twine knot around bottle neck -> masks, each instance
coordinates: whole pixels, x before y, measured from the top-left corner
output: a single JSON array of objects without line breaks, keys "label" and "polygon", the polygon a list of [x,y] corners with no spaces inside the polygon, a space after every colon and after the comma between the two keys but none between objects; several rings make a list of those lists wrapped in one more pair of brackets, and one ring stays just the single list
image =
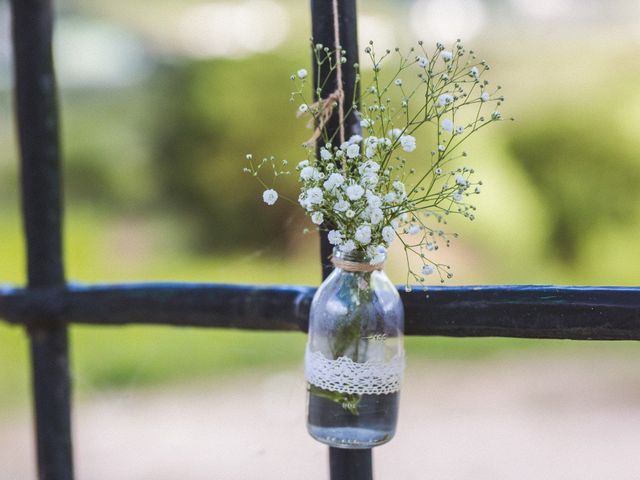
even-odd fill
[{"label": "twine knot around bottle neck", "polygon": [[334,255],[330,256],[330,260],[335,267],[347,272],[358,273],[369,273],[382,270],[385,262],[375,263],[361,262],[349,260],[343,258],[339,258]]}]

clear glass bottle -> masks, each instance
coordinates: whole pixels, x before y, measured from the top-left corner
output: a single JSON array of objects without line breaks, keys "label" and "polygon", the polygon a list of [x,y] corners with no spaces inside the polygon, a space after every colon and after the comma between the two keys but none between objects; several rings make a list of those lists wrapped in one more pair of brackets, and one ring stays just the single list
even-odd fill
[{"label": "clear glass bottle", "polygon": [[404,366],[403,330],[404,326],[404,310],[398,291],[381,268],[382,262],[375,266],[363,252],[344,253],[335,250],[333,260],[335,268],[316,292],[311,306],[309,332],[305,361],[305,373],[308,383],[308,432],[317,440],[331,446],[345,448],[368,448],[388,442],[395,434],[398,412],[399,392]]}]

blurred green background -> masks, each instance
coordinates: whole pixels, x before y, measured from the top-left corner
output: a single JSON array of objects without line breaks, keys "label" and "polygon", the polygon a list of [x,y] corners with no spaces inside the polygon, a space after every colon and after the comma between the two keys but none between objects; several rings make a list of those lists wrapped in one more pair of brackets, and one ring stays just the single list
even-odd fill
[{"label": "blurred green background", "polygon": [[[310,134],[289,103],[289,74],[309,65],[308,41],[310,22],[307,2],[260,0],[213,2],[154,0],[94,2],[57,1],[56,59],[59,74],[66,203],[65,244],[68,279],[79,282],[166,280],[217,282],[318,284],[320,276],[316,236],[301,234],[306,222],[297,210],[283,203],[268,209],[260,200],[260,187],[241,173],[246,152],[300,161],[304,152],[299,146]],[[459,37],[491,63],[490,77],[503,85],[507,99],[503,111],[518,121],[501,124],[469,145],[472,163],[485,183],[476,222],[455,224],[462,238],[440,258],[454,266],[456,284],[529,283],[637,285],[640,260],[640,155],[640,88],[640,8],[635,1],[510,0],[360,1],[360,44],[372,38],[379,46],[405,46],[419,39],[450,42]],[[74,381],[81,396],[105,390],[228,375],[244,369],[277,369],[300,362],[304,346],[304,335],[142,327],[108,328],[72,327]],[[8,4],[0,0],[0,283],[24,284],[24,250],[19,213],[17,154],[12,113]],[[637,350],[633,344],[617,344],[438,338],[408,340],[413,358],[459,358],[562,349],[585,352],[607,349]],[[27,343],[22,330],[0,323],[0,407],[21,404],[28,390]],[[397,284],[405,281],[401,255],[392,251],[388,271]],[[294,193],[294,183],[282,187]]]}]

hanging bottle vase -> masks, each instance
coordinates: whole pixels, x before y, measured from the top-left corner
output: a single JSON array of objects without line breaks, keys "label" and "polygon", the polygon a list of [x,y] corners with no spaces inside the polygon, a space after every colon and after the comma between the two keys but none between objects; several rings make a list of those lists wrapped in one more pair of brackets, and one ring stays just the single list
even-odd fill
[{"label": "hanging bottle vase", "polygon": [[308,384],[308,430],[312,437],[331,446],[345,448],[368,448],[388,442],[395,433],[398,413],[399,393],[405,363],[403,341],[404,310],[397,290],[382,269],[384,258],[376,258],[375,263],[361,251],[346,253],[335,250],[332,258],[335,268],[316,292],[311,305],[309,333],[305,357],[305,374]]}]

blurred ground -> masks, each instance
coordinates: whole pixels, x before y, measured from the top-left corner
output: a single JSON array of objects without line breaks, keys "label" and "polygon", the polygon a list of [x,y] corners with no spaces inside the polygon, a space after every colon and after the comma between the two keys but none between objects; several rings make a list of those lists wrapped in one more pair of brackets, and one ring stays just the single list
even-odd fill
[{"label": "blurred ground", "polygon": [[[375,450],[375,469],[377,479],[499,480],[634,480],[640,477],[640,460],[636,454],[640,439],[640,362],[629,362],[628,356],[609,352],[605,355],[528,355],[481,361],[410,361],[408,377],[403,393],[399,431],[393,442]],[[307,436],[304,427],[304,384],[300,369],[283,371],[265,377],[247,376],[222,383],[198,383],[179,389],[146,390],[131,389],[80,402],[75,412],[75,439],[78,476],[80,480],[108,479],[131,480],[209,479],[244,480],[327,479],[327,457],[325,449]],[[29,419],[26,411],[0,422],[0,480],[34,479]]]}]

